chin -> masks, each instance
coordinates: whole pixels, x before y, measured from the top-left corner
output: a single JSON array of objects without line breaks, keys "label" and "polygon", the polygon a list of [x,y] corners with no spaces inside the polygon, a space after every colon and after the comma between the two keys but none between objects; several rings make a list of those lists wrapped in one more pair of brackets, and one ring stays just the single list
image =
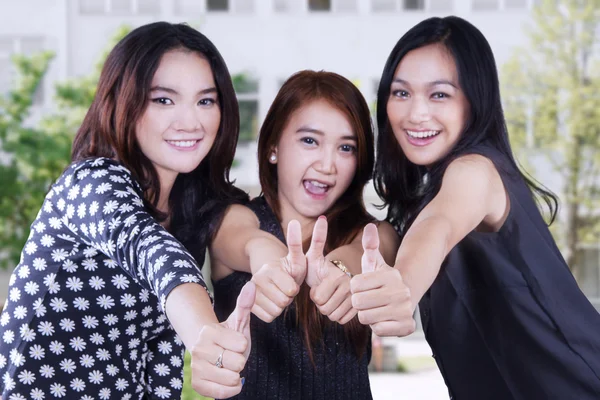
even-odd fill
[{"label": "chin", "polygon": [[181,174],[186,174],[191,172],[195,170],[199,165],[199,163],[195,164],[191,164],[174,166],[172,170],[176,171]]},{"label": "chin", "polygon": [[327,210],[328,209],[326,209],[322,207],[316,207],[308,205],[309,206],[298,207],[300,214],[307,218],[316,219],[320,216],[325,214]]}]

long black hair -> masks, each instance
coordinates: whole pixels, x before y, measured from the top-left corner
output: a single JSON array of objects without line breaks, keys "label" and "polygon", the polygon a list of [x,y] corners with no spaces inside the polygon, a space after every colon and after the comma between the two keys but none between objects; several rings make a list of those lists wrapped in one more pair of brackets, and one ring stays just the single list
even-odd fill
[{"label": "long black hair", "polygon": [[[376,161],[374,183],[377,193],[388,207],[388,220],[404,235],[421,210],[439,193],[445,168],[456,158],[469,153],[477,145],[486,142],[492,145],[508,159],[512,168],[508,173],[515,173],[521,176],[535,195],[547,205],[550,213],[550,224],[555,220],[558,206],[558,201],[555,195],[519,170],[510,146],[501,100],[497,68],[491,47],[481,32],[466,20],[453,16],[442,18],[430,18],[419,23],[402,36],[393,49],[384,67],[377,95],[377,120],[379,131],[377,142],[378,157]],[[411,51],[432,44],[442,44],[455,61],[460,85],[469,103],[469,115],[457,144],[444,158],[428,169],[410,162],[404,154],[392,131],[387,114],[387,105],[392,81],[397,67],[405,55]]]},{"label": "long black hair", "polygon": [[144,190],[144,201],[151,214],[161,222],[169,216],[160,212],[156,207],[160,194],[160,185],[157,173],[152,163],[141,151],[135,133],[136,125],[147,107],[151,82],[163,55],[171,50],[182,49],[197,53],[209,63],[213,74],[218,94],[221,120],[214,144],[197,168],[189,173],[179,174],[170,193],[169,203],[171,231],[192,253],[200,264],[204,261],[204,248],[217,229],[224,207],[231,202],[244,201],[247,195],[233,186],[229,178],[229,172],[233,161],[239,133],[239,111],[233,84],[225,62],[216,48],[208,38],[188,25],[157,22],[137,27],[121,40],[109,54],[101,72],[95,97],[74,140],[72,152],[73,161],[94,157],[106,157],[116,159],[129,169]]}]

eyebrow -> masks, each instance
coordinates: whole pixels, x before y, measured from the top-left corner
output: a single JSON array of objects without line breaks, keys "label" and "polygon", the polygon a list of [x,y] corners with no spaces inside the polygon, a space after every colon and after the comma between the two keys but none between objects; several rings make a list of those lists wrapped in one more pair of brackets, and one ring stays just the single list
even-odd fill
[{"label": "eyebrow", "polygon": [[[297,133],[311,133],[316,134],[321,136],[325,136],[325,134],[323,131],[309,127],[305,126],[301,126],[296,132]],[[356,135],[345,135],[340,139],[357,141],[357,139]]]},{"label": "eyebrow", "polygon": [[[150,92],[159,91],[161,91],[176,95],[179,94],[176,90],[168,87],[160,86],[155,86],[151,87]],[[211,93],[216,93],[217,91],[216,87],[211,87],[206,89],[200,90],[197,94],[197,95],[201,95]]]},{"label": "eyebrow", "polygon": [[[457,85],[453,82],[449,80],[441,79],[442,80],[437,80],[427,83],[427,86],[432,87],[432,86],[445,85],[449,85],[457,89],[459,89]],[[406,81],[402,79],[398,78],[394,78],[392,82],[393,83],[398,83],[410,86],[410,84]]]}]

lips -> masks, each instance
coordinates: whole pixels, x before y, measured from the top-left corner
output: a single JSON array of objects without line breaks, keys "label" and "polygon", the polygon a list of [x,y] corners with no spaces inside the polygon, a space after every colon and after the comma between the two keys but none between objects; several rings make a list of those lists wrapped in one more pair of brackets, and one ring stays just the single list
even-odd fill
[{"label": "lips", "polygon": [[415,146],[421,147],[426,146],[434,142],[441,132],[442,131],[436,130],[421,130],[417,131],[411,130],[405,130],[407,137],[409,143]]},{"label": "lips", "polygon": [[166,140],[169,144],[175,147],[184,149],[193,147],[202,139],[195,139],[193,140]]}]

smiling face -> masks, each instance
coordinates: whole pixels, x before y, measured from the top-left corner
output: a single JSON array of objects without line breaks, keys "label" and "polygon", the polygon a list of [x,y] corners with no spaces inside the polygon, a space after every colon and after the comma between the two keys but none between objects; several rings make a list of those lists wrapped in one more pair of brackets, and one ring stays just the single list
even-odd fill
[{"label": "smiling face", "polygon": [[270,162],[277,165],[278,196],[281,213],[285,219],[298,218],[315,218],[326,213],[350,186],[357,169],[356,147],[357,143],[356,135],[346,115],[326,101],[315,100],[295,111],[290,117],[270,158]]},{"label": "smiling face", "polygon": [[469,111],[468,101],[459,85],[457,70],[454,60],[443,45],[433,44],[410,51],[402,58],[395,72],[387,105],[387,112],[390,125],[398,142],[407,158],[415,165],[430,166],[440,160],[451,151],[461,136]]},{"label": "smiling face", "polygon": [[179,173],[188,173],[195,169],[209,152],[214,142],[221,120],[221,114],[217,96],[217,91],[212,71],[208,61],[196,52],[177,50],[164,53],[152,80],[147,107],[136,125],[136,138],[143,153],[151,161],[157,172],[163,186],[167,182],[172,183]]}]

